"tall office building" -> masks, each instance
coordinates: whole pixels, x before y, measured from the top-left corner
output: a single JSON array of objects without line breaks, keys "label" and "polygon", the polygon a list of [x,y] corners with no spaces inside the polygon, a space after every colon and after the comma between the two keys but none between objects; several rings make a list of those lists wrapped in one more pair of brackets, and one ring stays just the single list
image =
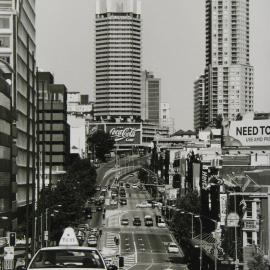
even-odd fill
[{"label": "tall office building", "polygon": [[45,165],[39,167],[40,179],[40,184],[44,178],[45,186],[55,185],[59,179],[60,181],[66,172],[70,149],[70,133],[69,126],[67,122],[67,90],[64,84],[55,84],[53,75],[49,72],[38,72],[39,95],[38,96],[38,112],[39,116],[38,121],[39,126],[37,132],[39,136],[38,145],[39,158],[39,163]]},{"label": "tall office building", "polygon": [[149,121],[153,123],[159,124],[160,118],[160,112],[161,92],[160,88],[161,84],[161,80],[159,78],[155,78],[153,72],[150,72],[146,70],[142,72],[142,80],[141,101],[141,119],[145,121]]},{"label": "tall office building", "polygon": [[96,120],[106,120],[120,118],[124,121],[132,120],[139,120],[141,113],[140,107],[141,101],[141,0],[96,0],[96,82],[96,91],[95,116]]},{"label": "tall office building", "polygon": [[249,60],[250,56],[249,37],[250,28],[249,21],[249,0],[206,0],[206,57],[205,80],[205,120],[207,124],[213,122],[219,114],[230,120],[234,119],[238,114],[242,115],[249,111],[253,111],[253,98],[254,94],[253,75],[253,68],[250,64]]},{"label": "tall office building", "polygon": [[194,108],[194,129],[197,131],[201,129],[205,128],[205,91],[204,87],[205,87],[204,79],[204,75],[201,75],[194,83]]},{"label": "tall office building", "polygon": [[[31,190],[32,184],[35,179],[34,167],[35,125],[35,86],[34,88],[35,66],[34,58],[35,50],[35,0],[26,0],[22,1],[10,0],[0,1],[0,59],[1,57],[0,68],[6,73],[10,73],[11,83],[12,95],[13,128],[12,135],[16,143],[17,149],[13,149],[13,155],[17,154],[16,160],[17,166],[13,166],[13,174],[12,181],[14,190],[17,190],[16,199],[11,203],[13,217],[11,218],[12,222],[11,229],[15,229],[17,225],[15,214],[17,207],[25,207],[29,201],[30,204],[32,199]],[[25,218],[24,211],[18,211],[19,217]],[[11,74],[16,74],[13,77]]]}]

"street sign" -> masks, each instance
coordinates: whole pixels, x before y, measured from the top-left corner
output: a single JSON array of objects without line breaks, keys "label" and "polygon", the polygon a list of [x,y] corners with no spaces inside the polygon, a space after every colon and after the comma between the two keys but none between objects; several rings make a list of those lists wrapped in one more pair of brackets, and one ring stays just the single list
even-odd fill
[{"label": "street sign", "polygon": [[4,247],[4,260],[13,260],[14,258],[14,247],[12,246],[7,246],[9,247]]},{"label": "street sign", "polygon": [[238,214],[233,212],[231,213],[229,213],[227,217],[227,226],[230,227],[238,227],[239,225],[239,219],[240,219]]},{"label": "street sign", "polygon": [[48,241],[48,231],[44,231],[44,240],[47,241]]}]

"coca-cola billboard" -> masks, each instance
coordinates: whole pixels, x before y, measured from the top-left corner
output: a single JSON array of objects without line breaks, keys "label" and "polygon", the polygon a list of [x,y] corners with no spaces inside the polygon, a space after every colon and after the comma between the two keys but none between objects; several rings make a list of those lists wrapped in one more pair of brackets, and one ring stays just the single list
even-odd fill
[{"label": "coca-cola billboard", "polygon": [[115,123],[113,124],[106,124],[106,132],[108,132],[114,139],[116,144],[128,144],[137,145],[141,144],[142,138],[142,128],[141,124],[129,124],[131,123],[123,124]]}]

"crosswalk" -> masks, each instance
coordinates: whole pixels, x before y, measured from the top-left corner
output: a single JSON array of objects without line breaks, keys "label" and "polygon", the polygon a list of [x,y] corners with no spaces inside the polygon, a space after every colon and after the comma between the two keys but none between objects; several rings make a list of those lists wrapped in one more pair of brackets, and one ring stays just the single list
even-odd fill
[{"label": "crosswalk", "polygon": [[136,263],[136,258],[135,254],[132,254],[124,256],[124,269],[128,269],[135,265]]},{"label": "crosswalk", "polygon": [[119,234],[108,232],[106,234],[106,241],[105,245],[106,247],[116,251],[117,250],[118,252],[118,247],[115,243],[114,238],[119,236],[117,235]]}]

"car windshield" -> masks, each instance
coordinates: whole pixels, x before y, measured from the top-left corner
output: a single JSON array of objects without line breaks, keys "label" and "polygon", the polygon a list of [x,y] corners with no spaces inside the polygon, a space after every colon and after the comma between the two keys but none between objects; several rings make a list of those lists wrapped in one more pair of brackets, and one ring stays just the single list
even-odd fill
[{"label": "car windshield", "polygon": [[28,269],[43,268],[86,268],[95,269],[97,268],[106,269],[102,259],[96,250],[74,250],[70,249],[66,250],[63,249],[59,250],[42,250],[38,252]]}]

